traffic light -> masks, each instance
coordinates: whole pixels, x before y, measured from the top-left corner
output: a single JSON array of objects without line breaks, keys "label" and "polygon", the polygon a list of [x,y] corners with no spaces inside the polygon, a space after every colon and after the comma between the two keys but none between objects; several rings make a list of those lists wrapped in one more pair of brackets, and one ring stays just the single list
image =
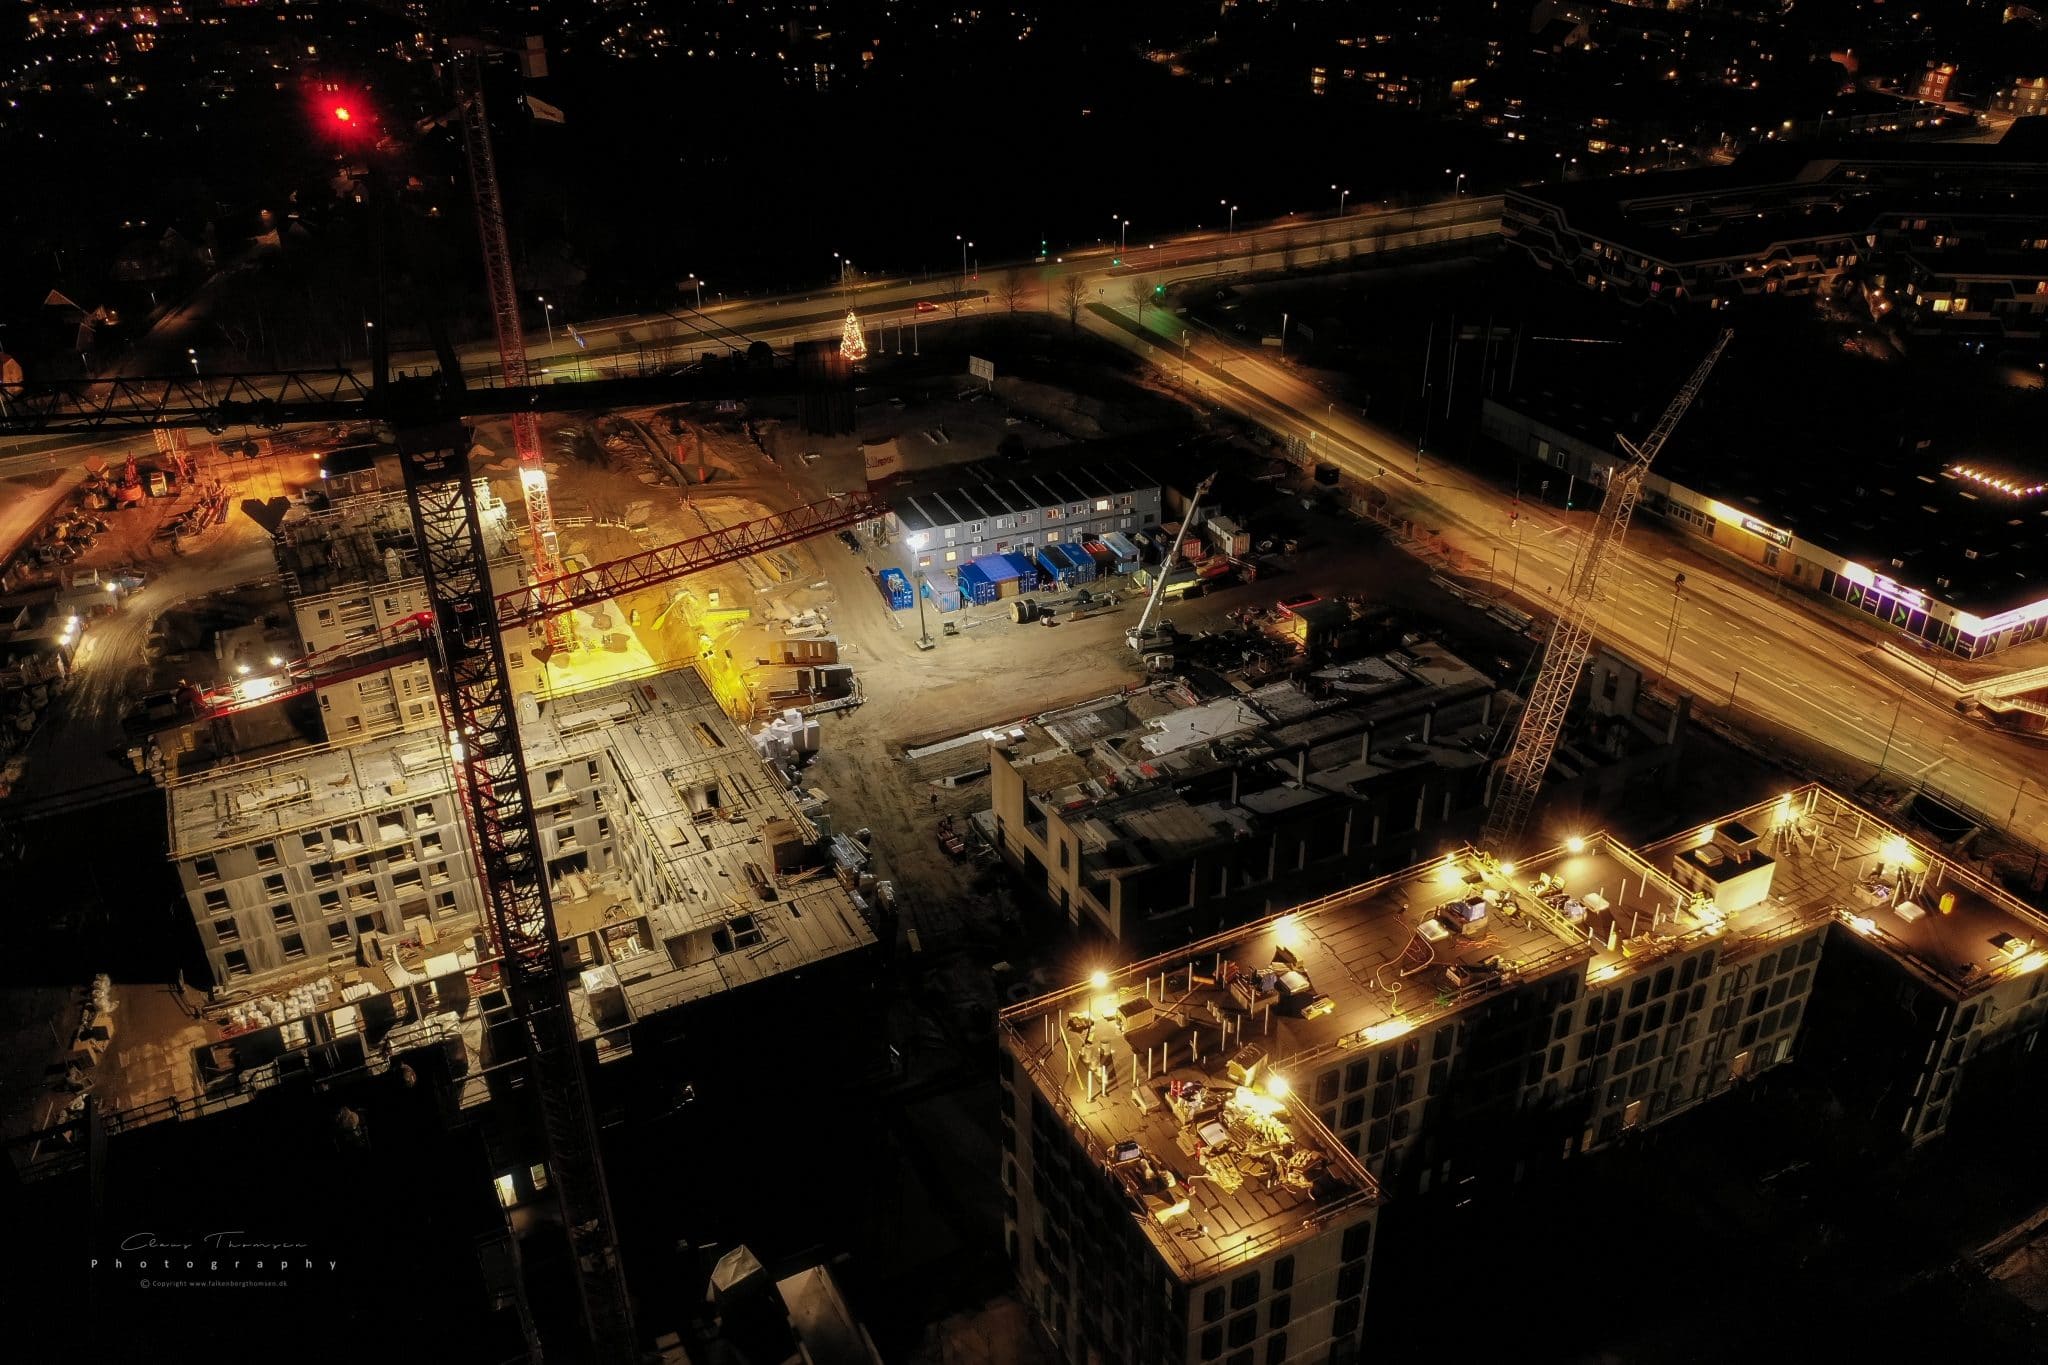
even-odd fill
[{"label": "traffic light", "polygon": [[1163,284],[1156,284],[1153,291],[1155,297],[1163,296],[1165,292]]},{"label": "traffic light", "polygon": [[1120,267],[1121,263],[1120,257],[1113,257],[1112,264],[1113,267]]}]

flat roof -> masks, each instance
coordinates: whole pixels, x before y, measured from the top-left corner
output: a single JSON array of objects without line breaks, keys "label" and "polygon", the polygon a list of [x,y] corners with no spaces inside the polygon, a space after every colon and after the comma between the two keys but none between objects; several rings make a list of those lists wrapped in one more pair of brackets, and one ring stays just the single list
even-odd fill
[{"label": "flat roof", "polygon": [[1137,459],[1127,453],[1130,441],[1109,441],[1035,452],[1028,462],[984,461],[904,479],[890,495],[891,507],[903,527],[913,531],[1101,498],[1146,488],[1160,488],[1163,482]]},{"label": "flat roof", "polygon": [[1667,868],[1672,858],[1711,840],[1715,827],[1736,819],[1762,836],[1762,848],[1774,860],[1769,913],[1801,923],[1838,919],[1949,997],[1961,1000],[2012,976],[2048,964],[2048,915],[1823,786],[1811,784],[1644,850],[1645,857]]},{"label": "flat roof", "polygon": [[[1852,357],[1810,335],[1775,337],[1755,327],[1737,334],[1705,390],[1657,458],[1649,484],[1672,483],[1905,585],[1986,621],[2048,595],[2048,492],[2015,496],[1959,471],[1991,470],[2022,488],[2048,479],[2037,418],[2025,396],[1992,389],[1958,391],[1953,376],[1925,375],[1911,358],[1877,361]],[[1590,366],[1580,347],[1523,348],[1523,386],[1509,397],[1488,400],[1612,453],[1617,432],[1639,437],[1650,429],[1701,351],[1691,340],[1629,337],[1631,364]],[[1942,413],[1966,402],[1973,420],[1960,426]],[[1801,382],[1788,386],[1782,376],[1796,366]]]},{"label": "flat roof", "polygon": [[[452,775],[445,744],[436,732],[409,732],[346,746],[324,746],[209,771],[167,784],[171,858],[181,860],[224,847],[238,846],[306,829],[344,823],[366,811],[433,796],[451,789]],[[361,848],[335,843],[337,853],[367,851],[367,841]]]}]

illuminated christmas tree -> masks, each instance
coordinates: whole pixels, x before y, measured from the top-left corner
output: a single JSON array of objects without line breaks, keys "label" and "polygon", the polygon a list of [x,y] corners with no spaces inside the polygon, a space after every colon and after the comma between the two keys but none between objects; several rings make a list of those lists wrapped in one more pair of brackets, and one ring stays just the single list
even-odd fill
[{"label": "illuminated christmas tree", "polygon": [[862,330],[855,313],[850,310],[842,333],[841,356],[850,363],[858,363],[866,359],[868,353]]}]

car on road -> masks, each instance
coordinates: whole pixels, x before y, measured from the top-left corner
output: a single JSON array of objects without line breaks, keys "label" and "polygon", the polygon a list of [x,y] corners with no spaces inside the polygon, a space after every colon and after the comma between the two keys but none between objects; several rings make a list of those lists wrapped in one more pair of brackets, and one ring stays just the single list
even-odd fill
[{"label": "car on road", "polygon": [[930,313],[938,311],[938,305],[931,301],[919,301],[915,307],[915,312],[920,313]]},{"label": "car on road", "polygon": [[861,553],[861,545],[856,536],[850,531],[843,530],[838,533],[838,539],[853,553],[857,555]]}]

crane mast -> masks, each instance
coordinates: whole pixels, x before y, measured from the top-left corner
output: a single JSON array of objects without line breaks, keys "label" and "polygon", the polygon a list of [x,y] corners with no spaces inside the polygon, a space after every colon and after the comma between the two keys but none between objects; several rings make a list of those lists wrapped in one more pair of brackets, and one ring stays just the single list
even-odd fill
[{"label": "crane mast", "polygon": [[1198,484],[1193,493],[1186,513],[1171,545],[1161,561],[1159,574],[1138,623],[1127,632],[1127,641],[1132,648],[1142,651],[1146,646],[1148,628],[1161,600],[1166,577],[1177,556],[1181,544],[1200,504],[1201,500],[1209,491],[1216,477],[1212,472]]},{"label": "crane mast", "polygon": [[1640,447],[1625,437],[1617,437],[1627,461],[1610,477],[1598,516],[1575,561],[1512,747],[1504,763],[1481,838],[1482,846],[1501,855],[1519,835],[1529,816],[1561,734],[1591,644],[1595,616],[1604,596],[1607,576],[1640,495],[1643,480],[1651,464],[1707,380],[1733,333],[1724,330]]},{"label": "crane mast", "polygon": [[[524,388],[530,383],[514,273],[487,114],[483,98],[478,41],[456,38],[453,45],[453,80],[469,167],[495,336],[505,385]],[[562,563],[535,411],[523,410],[512,413],[512,429],[534,563],[534,581],[544,584],[562,579],[566,572]],[[573,617],[564,610],[546,614],[542,624],[550,649],[565,649],[574,643]]]}]

